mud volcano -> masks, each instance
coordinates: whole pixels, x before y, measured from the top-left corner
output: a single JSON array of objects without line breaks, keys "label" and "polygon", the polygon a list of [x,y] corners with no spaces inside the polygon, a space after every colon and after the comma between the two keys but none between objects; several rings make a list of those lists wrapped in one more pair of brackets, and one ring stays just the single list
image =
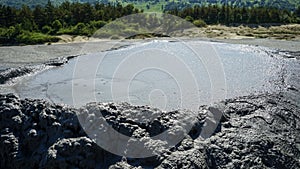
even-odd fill
[{"label": "mud volcano", "polygon": [[[126,103],[104,103],[94,102],[75,107],[60,104],[58,102],[68,98],[54,97],[41,97],[46,100],[33,98],[25,99],[31,91],[35,91],[35,97],[40,89],[27,88],[26,84],[35,84],[34,79],[38,79],[45,84],[52,84],[48,81],[43,81],[42,74],[50,76],[55,72],[72,65],[72,61],[64,61],[66,67],[56,67],[40,74],[27,77],[20,83],[7,86],[6,81],[16,76],[26,74],[22,69],[29,72],[33,72],[42,67],[32,68],[12,69],[1,72],[1,83],[6,83],[0,90],[13,92],[16,94],[0,94],[0,168],[129,168],[262,168],[300,168],[300,122],[299,61],[290,58],[294,53],[267,51],[262,52],[271,57],[263,59],[272,60],[270,69],[274,76],[270,75],[269,81],[259,88],[258,93],[246,88],[248,81],[243,81],[239,89],[244,96],[239,96],[231,90],[230,97],[222,101],[201,106],[196,110],[169,110],[165,111],[151,106],[142,106]],[[87,126],[81,125],[80,121],[87,121],[91,124],[96,124],[100,117],[110,125],[115,131],[137,139],[146,140],[146,148],[153,149],[158,153],[153,156],[146,158],[130,158],[114,154],[97,145],[97,141],[104,142],[107,138],[97,137],[96,141],[84,130]],[[153,137],[175,126],[182,120],[181,113],[186,116],[193,115],[193,122],[191,128],[180,142],[167,150],[163,145],[164,140],[153,139]],[[152,120],[145,119],[138,121],[127,113],[138,113],[145,112],[158,115]],[[238,58],[223,59],[223,63],[228,65]],[[232,68],[228,68],[224,72],[239,73]],[[256,80],[262,83],[258,68]],[[129,151],[126,146],[120,149],[125,152]],[[214,117],[216,110],[219,115],[218,120]],[[233,88],[237,81],[230,84],[229,88]],[[62,83],[52,83],[56,87]],[[230,73],[228,79],[234,80]],[[208,136],[202,131],[209,131]],[[249,90],[254,94],[247,94]],[[287,56],[286,60],[281,56]],[[266,70],[264,66],[260,70]],[[102,115],[96,114],[94,110]],[[245,80],[247,77],[240,77]],[[252,70],[250,65],[248,70]]]}]

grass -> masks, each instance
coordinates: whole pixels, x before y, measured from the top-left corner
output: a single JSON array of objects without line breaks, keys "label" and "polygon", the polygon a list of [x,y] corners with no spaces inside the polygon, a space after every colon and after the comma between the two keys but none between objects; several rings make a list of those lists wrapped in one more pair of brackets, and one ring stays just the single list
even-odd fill
[{"label": "grass", "polygon": [[269,38],[277,39],[292,40],[300,40],[300,25],[298,24],[290,24],[292,25],[273,26],[269,27],[265,27],[259,26],[256,28],[251,28],[247,26],[231,27],[229,27],[221,25],[210,25],[206,28],[198,28],[198,30],[194,29],[190,34],[194,34],[192,33],[200,30],[201,34],[197,33],[194,35],[196,36],[214,38],[226,39],[231,38]]},{"label": "grass", "polygon": [[90,25],[86,25],[82,23],[80,23],[75,26],[72,26],[67,28],[63,28],[59,30],[56,34],[59,35],[65,34],[72,35],[77,35],[88,36],[92,36],[93,32],[94,34],[95,28],[92,28],[88,26]]},{"label": "grass", "polygon": [[49,42],[57,42],[61,39],[60,38],[53,36],[41,33],[36,32],[24,31],[26,30],[17,31],[13,28],[12,27],[8,29],[0,28],[0,44],[3,45],[26,45],[41,44]]}]

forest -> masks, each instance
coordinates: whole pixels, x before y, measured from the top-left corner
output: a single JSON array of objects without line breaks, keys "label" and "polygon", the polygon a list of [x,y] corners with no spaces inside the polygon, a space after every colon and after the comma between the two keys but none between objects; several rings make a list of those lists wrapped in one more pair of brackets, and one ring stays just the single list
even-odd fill
[{"label": "forest", "polygon": [[[20,8],[0,5],[0,44],[4,45],[25,44],[36,44],[48,42],[56,42],[60,39],[54,35],[63,35],[64,34],[89,36],[93,35],[95,31],[117,18],[127,15],[144,12],[136,8],[131,4],[124,6],[120,4],[104,4],[98,3],[94,4],[86,3],[75,3],[65,2],[60,5],[54,5],[49,1],[45,6],[36,6],[34,9],[24,5]],[[178,16],[187,20],[199,27],[205,26],[207,24],[222,24],[226,25],[237,24],[251,24],[274,23],[284,24],[293,23],[299,23],[300,11],[300,7],[294,12],[275,8],[259,7],[248,7],[250,8],[225,5],[214,5],[202,6],[196,5],[193,7],[188,7],[180,10],[176,8],[165,12],[166,13]],[[148,20],[153,18],[144,18],[146,23]]]},{"label": "forest", "polygon": [[179,10],[176,8],[166,12],[170,14],[175,15],[188,20],[193,21],[197,20],[203,21],[208,24],[223,24],[227,25],[238,24],[252,24],[273,23],[287,24],[290,23],[299,23],[300,11],[300,7],[294,12],[285,9],[281,10],[276,8],[268,7],[254,7],[250,8],[233,6],[234,5],[213,5],[203,6],[195,5],[194,7],[190,7]]},{"label": "forest", "polygon": [[[59,5],[66,1],[72,2],[89,3],[93,4],[98,2],[99,3],[107,4],[108,3],[115,4],[120,3],[123,5],[132,4],[139,9],[143,9],[145,11],[157,12],[161,12],[164,10],[169,10],[175,7],[181,9],[189,6],[192,7],[196,5],[201,5],[199,6],[206,5],[227,5],[225,4],[241,7],[259,7],[257,6],[274,7],[280,9],[287,9],[293,12],[300,4],[300,0],[51,0],[52,4]],[[30,8],[34,8],[38,5],[44,6],[47,4],[47,0],[0,0],[0,4],[10,6],[21,8],[23,4],[27,4]]]},{"label": "forest", "polygon": [[87,3],[73,3],[65,2],[58,6],[53,5],[49,0],[45,7],[37,6],[32,9],[24,5],[20,8],[0,5],[0,44],[35,44],[47,42],[55,42],[59,40],[58,38],[52,35],[68,34],[71,35],[80,35],[91,36],[95,31],[103,26],[107,23],[117,18],[128,15],[141,12],[132,5],[123,6],[118,4],[118,5],[103,4],[97,3],[94,5]]}]

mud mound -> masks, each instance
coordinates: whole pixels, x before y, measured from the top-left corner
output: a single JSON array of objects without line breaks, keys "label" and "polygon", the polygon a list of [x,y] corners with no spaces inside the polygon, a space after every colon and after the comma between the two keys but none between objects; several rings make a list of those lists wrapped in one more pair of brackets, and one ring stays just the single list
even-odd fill
[{"label": "mud mound", "polygon": [[[221,102],[212,107],[206,106],[201,107],[198,112],[179,111],[169,112],[162,112],[157,109],[145,106],[134,106],[127,104],[116,104],[92,103],[78,110],[64,106],[52,104],[42,100],[32,100],[28,99],[22,100],[13,95],[0,95],[0,168],[129,168],[219,168],[300,168],[300,114],[299,99],[290,98],[290,93],[270,94],[242,97]],[[175,114],[187,113],[197,114],[192,128],[182,141],[170,149],[150,158],[126,158],[111,153],[99,147],[94,140],[87,135],[80,124],[78,118],[95,122],[97,116],[91,114],[87,116],[84,112],[98,109],[105,121],[117,131],[125,135],[143,138],[156,135],[167,130],[181,118]],[[209,115],[212,110],[219,110],[222,114],[221,121],[217,123],[212,136],[204,140],[201,130],[211,122]],[[136,121],[134,117],[140,116],[139,112],[154,114],[159,114],[153,119],[147,119]],[[137,115],[128,117],[129,112]]]}]

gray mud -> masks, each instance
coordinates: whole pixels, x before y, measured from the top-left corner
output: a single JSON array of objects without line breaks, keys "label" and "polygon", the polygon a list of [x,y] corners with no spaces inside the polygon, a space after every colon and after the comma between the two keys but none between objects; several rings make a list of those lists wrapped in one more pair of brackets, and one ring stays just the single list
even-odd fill
[{"label": "gray mud", "polygon": [[78,56],[76,55],[72,56],[60,57],[53,59],[52,59],[42,64],[34,65],[21,66],[16,68],[8,68],[5,70],[0,71],[0,85],[3,84],[4,84],[16,78],[24,76],[30,74],[36,73],[40,71],[44,70],[52,66],[61,66],[67,63],[68,63],[69,60],[74,58]]},{"label": "gray mud", "polygon": [[267,39],[263,39],[256,38],[252,39],[213,39],[208,39],[214,41],[230,43],[235,44],[245,44],[249,45],[262,46],[275,49],[286,51],[291,51],[295,52],[299,51],[300,41],[291,41],[285,40]]},{"label": "gray mud", "polygon": [[52,66],[61,66],[65,64],[70,60],[84,54],[96,52],[109,51],[116,50],[130,46],[133,42],[125,42],[104,41],[100,42],[88,42],[88,48],[86,43],[54,44],[56,45],[37,45],[21,46],[5,47],[1,47],[0,54],[0,84],[4,84],[9,81],[15,78],[23,76],[29,74],[36,73],[43,70],[47,67]]},{"label": "gray mud", "polygon": [[[44,100],[22,99],[12,94],[0,94],[0,168],[109,168],[115,169],[148,168],[276,168],[281,169],[300,168],[300,104],[299,67],[295,67],[282,75],[282,91],[278,93],[253,95],[246,96],[225,100],[209,106],[201,106],[198,112],[194,112],[182,110],[168,112],[164,112],[158,109],[146,106],[135,106],[125,103],[117,104],[92,103],[77,109],[64,105],[50,103]],[[96,118],[88,118],[98,116],[94,113],[87,116],[84,111],[98,109],[108,123],[117,131],[125,135],[140,138],[148,138],[164,131],[180,120],[178,116],[173,115],[179,112],[187,115],[191,113],[197,117],[189,132],[180,143],[168,150],[161,146],[156,147],[160,153],[150,158],[127,158],[116,155],[103,149],[84,131],[83,127],[79,121],[88,119],[91,124],[96,123]],[[15,77],[40,70],[36,67],[24,67],[0,71],[1,84]],[[151,114],[155,112],[160,112],[157,118],[147,122],[135,121],[132,117],[126,116],[126,112],[147,112]],[[300,52],[290,52],[282,51],[271,55],[289,58],[297,58]],[[47,62],[43,61],[45,66],[59,66],[65,64],[69,59],[64,58]],[[218,110],[222,116],[213,123],[211,116],[213,110]],[[209,125],[213,126],[210,135],[204,136],[203,130]]]},{"label": "gray mud", "polygon": [[[126,135],[144,138],[150,135],[155,135],[169,127],[170,123],[178,121],[178,116],[172,116],[175,112],[166,112],[161,114],[167,118],[159,117],[155,120],[144,123],[135,121],[121,112],[136,111],[146,111],[152,113],[159,110],[149,107],[110,103],[111,104],[93,103],[79,109],[74,109],[54,104],[41,100],[21,99],[13,95],[0,95],[0,129],[1,133],[0,144],[0,168],[139,168],[252,168],[300,168],[300,122],[299,91],[290,90],[284,93],[276,94],[253,95],[231,99],[218,103],[213,106],[202,106],[197,113],[197,120],[190,131],[181,142],[169,150],[163,150],[164,152],[154,157],[141,159],[127,158],[115,155],[101,148],[90,138],[86,135],[77,118],[96,116],[96,114],[83,115],[84,109],[99,109],[105,119],[116,130]],[[217,124],[212,136],[205,140],[201,136],[201,132],[206,124],[210,122],[208,115],[213,108],[220,110],[223,116]],[[90,123],[95,123],[95,117],[93,122],[89,117]]]},{"label": "gray mud", "polygon": [[[189,41],[185,43],[164,41],[151,41],[151,42],[135,45],[126,49],[94,53],[80,56],[73,60],[64,59],[50,63],[53,66],[62,66],[58,68],[49,69],[37,74],[23,78],[15,84],[3,86],[3,93],[14,93],[23,98],[29,98],[44,99],[56,103],[63,103],[78,107],[82,106],[95,100],[101,102],[127,102],[136,105],[151,105],[166,110],[170,110],[179,109],[179,105],[187,109],[197,109],[199,105],[204,105],[230,98],[256,93],[272,92],[280,90],[286,86],[286,78],[293,75],[291,71],[299,66],[299,63],[293,59],[282,59],[283,54],[275,50],[259,47],[197,41]],[[142,65],[149,67],[157,67],[164,70],[149,69],[141,71],[136,75],[131,75],[129,70],[137,69]],[[188,46],[192,46],[202,56],[197,56]],[[128,93],[125,92],[129,81],[130,88]],[[171,76],[163,71],[173,72]],[[213,72],[215,79],[209,79]],[[162,93],[155,89],[161,89]],[[95,82],[95,87],[93,88],[93,82]]]},{"label": "gray mud", "polygon": [[[21,66],[36,65],[42,64],[52,59],[56,59],[56,58],[68,56],[79,55],[90,53],[99,52],[109,50],[113,48],[116,49],[120,48],[120,47],[129,45],[137,41],[115,41],[109,40],[111,41],[90,42],[58,44],[48,45],[39,45],[17,46],[8,46],[0,47],[0,70],[4,70],[8,68],[17,68]],[[88,43],[88,48],[87,46]]]}]

